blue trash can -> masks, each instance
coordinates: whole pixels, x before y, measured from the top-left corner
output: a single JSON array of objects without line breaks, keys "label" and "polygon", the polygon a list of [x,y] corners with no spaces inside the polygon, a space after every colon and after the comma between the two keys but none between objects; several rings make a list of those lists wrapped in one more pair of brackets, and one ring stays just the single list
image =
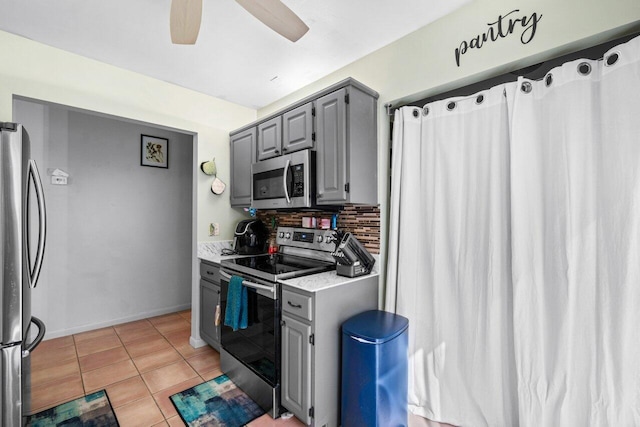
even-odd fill
[{"label": "blue trash can", "polygon": [[364,312],[345,321],[342,326],[342,370],[341,421],[342,427],[396,427],[408,425],[407,410],[408,375],[408,319],[402,316],[379,310],[372,310]]}]

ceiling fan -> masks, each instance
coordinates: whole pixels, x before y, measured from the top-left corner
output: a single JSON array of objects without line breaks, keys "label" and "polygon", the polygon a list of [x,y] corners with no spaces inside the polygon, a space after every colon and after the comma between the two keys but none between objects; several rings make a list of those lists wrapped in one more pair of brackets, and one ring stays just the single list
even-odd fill
[{"label": "ceiling fan", "polygon": [[[236,0],[240,5],[255,17],[269,27],[286,38],[294,42],[303,36],[309,28],[299,17],[280,0]],[[173,44],[195,44],[200,27],[202,14],[202,0],[172,0],[170,16],[170,28],[171,36]]]}]

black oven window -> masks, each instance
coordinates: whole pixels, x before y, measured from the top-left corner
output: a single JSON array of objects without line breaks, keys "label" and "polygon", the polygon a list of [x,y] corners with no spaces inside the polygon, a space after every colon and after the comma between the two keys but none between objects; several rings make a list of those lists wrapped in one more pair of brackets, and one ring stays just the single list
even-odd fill
[{"label": "black oven window", "polygon": [[[224,349],[255,372],[266,381],[274,386],[278,383],[279,373],[279,354],[277,350],[280,345],[278,311],[279,313],[278,301],[259,294],[255,289],[247,288],[248,294],[248,327],[234,332],[229,326],[222,326],[222,345]],[[228,281],[222,280],[222,287],[221,302],[223,313],[226,308],[226,295],[228,288]]]}]

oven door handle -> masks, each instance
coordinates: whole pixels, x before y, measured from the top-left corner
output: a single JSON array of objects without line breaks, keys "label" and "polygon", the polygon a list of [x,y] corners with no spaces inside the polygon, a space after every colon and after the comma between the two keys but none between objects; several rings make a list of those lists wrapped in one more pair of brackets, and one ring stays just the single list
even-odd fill
[{"label": "oven door handle", "polygon": [[[242,284],[245,286],[266,291],[271,293],[275,293],[275,288],[271,286],[269,286],[263,285],[248,281],[243,279],[243,280]],[[226,279],[229,280],[231,279],[231,275],[230,275],[225,272],[221,270],[220,275]]]}]

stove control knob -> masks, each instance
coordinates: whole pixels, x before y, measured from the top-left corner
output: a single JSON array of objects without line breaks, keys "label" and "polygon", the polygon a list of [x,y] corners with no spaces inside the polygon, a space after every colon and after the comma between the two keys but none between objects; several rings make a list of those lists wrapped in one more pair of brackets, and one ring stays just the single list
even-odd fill
[{"label": "stove control knob", "polygon": [[284,238],[285,233],[283,232],[279,232],[279,238]]},{"label": "stove control knob", "polygon": [[336,239],[334,236],[328,235],[325,240],[326,243],[329,244],[337,240]]},{"label": "stove control knob", "polygon": [[320,243],[324,242],[323,241],[323,236],[321,235],[320,234],[317,238],[317,242]]},{"label": "stove control knob", "polygon": [[290,232],[286,232],[285,234],[285,238],[288,239],[292,238],[291,237],[291,233]]}]

